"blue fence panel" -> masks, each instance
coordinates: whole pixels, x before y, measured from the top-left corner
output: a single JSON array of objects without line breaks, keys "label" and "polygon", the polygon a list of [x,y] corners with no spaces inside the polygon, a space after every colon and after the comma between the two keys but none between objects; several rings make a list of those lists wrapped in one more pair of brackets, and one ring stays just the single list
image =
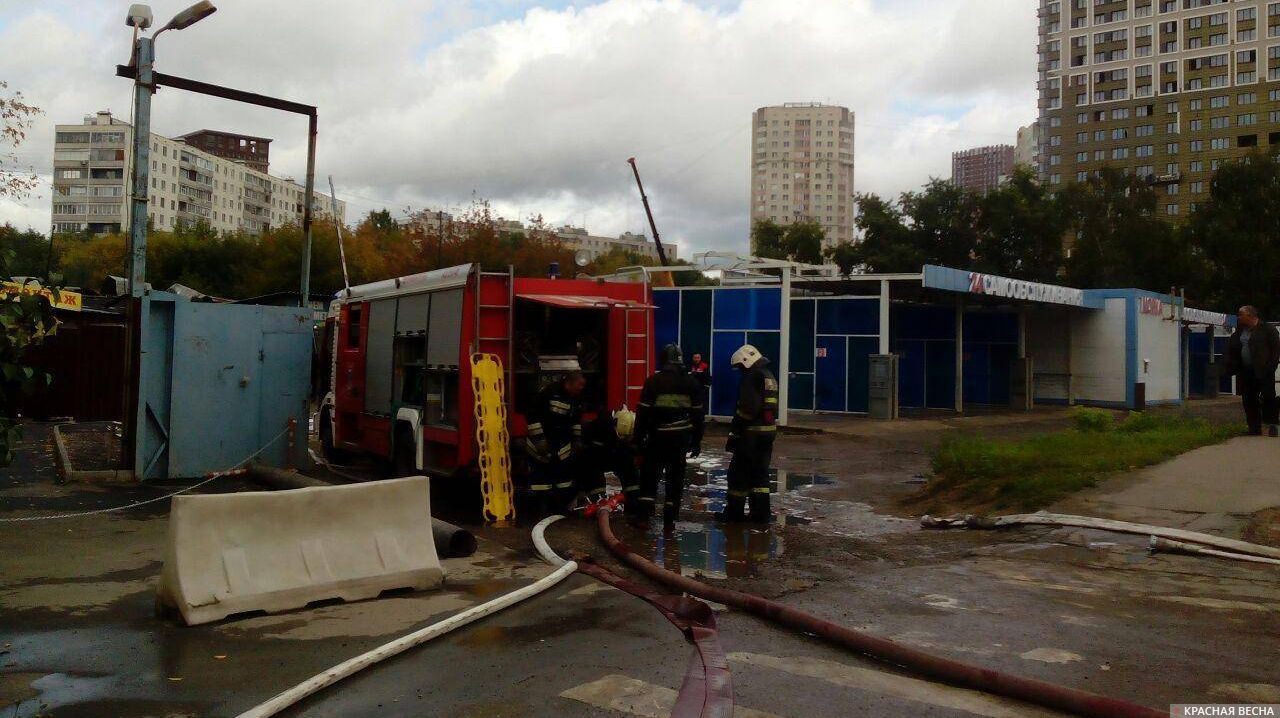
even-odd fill
[{"label": "blue fence panel", "polygon": [[732,354],[746,342],[746,332],[722,332],[718,331],[713,334],[711,368],[712,376],[711,399],[711,414],[717,416],[730,416],[734,414],[738,388],[738,372],[729,365]]},{"label": "blue fence panel", "polygon": [[955,307],[916,305],[896,305],[891,308],[891,338],[895,340],[955,340]]},{"label": "blue fence panel", "polygon": [[930,341],[925,343],[926,395],[926,408],[948,409],[955,407],[956,374],[955,369],[956,346],[954,341]]},{"label": "blue fence panel", "polygon": [[681,328],[679,341],[686,358],[690,358],[696,353],[701,353],[706,360],[710,355],[712,328],[712,291],[702,290],[690,290],[683,293],[680,315],[681,319]]},{"label": "blue fence panel", "polygon": [[1018,315],[1009,313],[985,312],[971,312],[966,313],[964,319],[964,342],[1001,343],[1010,343],[1014,344],[1018,343],[1019,324]]},{"label": "blue fence panel", "polygon": [[716,330],[778,330],[781,326],[781,288],[760,289],[746,288],[715,289],[714,325]]},{"label": "blue fence panel", "polygon": [[814,331],[815,300],[793,300],[791,304],[790,347],[789,359],[791,372],[810,373],[814,371],[815,354]]},{"label": "blue fence panel", "polygon": [[654,347],[656,352],[660,352],[663,347],[670,343],[677,342],[679,338],[681,305],[683,292],[679,290],[655,290],[653,294],[655,307],[654,314],[655,329],[653,336]]},{"label": "blue fence panel", "polygon": [[879,299],[842,298],[818,301],[817,330],[819,334],[841,334],[850,335],[879,333]]},{"label": "blue fence panel", "polygon": [[814,399],[815,375],[810,373],[793,374],[789,377],[788,405],[789,409],[809,411],[814,409]]},{"label": "blue fence panel", "polygon": [[878,352],[878,338],[870,337],[848,337],[848,365],[847,382],[848,412],[866,413],[869,409],[869,376],[870,356]]},{"label": "blue fence panel", "polygon": [[816,382],[816,408],[820,411],[847,412],[846,380],[847,372],[847,337],[817,337]]},{"label": "blue fence panel", "polygon": [[904,408],[923,408],[925,404],[925,387],[926,383],[925,364],[925,341],[899,341],[894,343],[893,351],[899,355],[899,405]]}]

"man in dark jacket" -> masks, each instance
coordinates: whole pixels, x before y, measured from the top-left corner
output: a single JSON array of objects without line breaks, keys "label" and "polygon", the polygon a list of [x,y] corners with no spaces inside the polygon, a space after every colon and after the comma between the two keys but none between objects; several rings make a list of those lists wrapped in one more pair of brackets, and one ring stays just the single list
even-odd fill
[{"label": "man in dark jacket", "polygon": [[704,425],[703,386],[685,370],[680,347],[671,343],[663,349],[661,370],[645,381],[637,411],[635,434],[643,457],[639,495],[635,497],[636,504],[630,507],[632,496],[627,497],[631,515],[638,518],[648,518],[654,512],[658,481],[665,477],[664,522],[670,524],[678,520],[685,480],[686,456],[695,457],[700,454]]},{"label": "man in dark jacket", "polygon": [[738,400],[726,449],[732,453],[728,476],[728,489],[725,511],[718,516],[722,521],[741,522],[748,500],[750,505],[749,520],[754,523],[769,523],[771,519],[769,469],[777,427],[776,423],[779,406],[778,382],[768,367],[769,361],[753,345],[745,345],[731,356],[731,366],[742,371]]},{"label": "man in dark jacket", "polygon": [[1250,435],[1261,435],[1265,423],[1271,437],[1280,436],[1280,404],[1277,400],[1275,381],[1277,366],[1280,362],[1280,335],[1275,328],[1261,321],[1258,311],[1254,306],[1243,306],[1238,313],[1238,324],[1228,343],[1226,358],[1227,370],[1237,376],[1237,389],[1241,395]]},{"label": "man in dark jacket", "polygon": [[530,413],[526,441],[526,450],[531,462],[531,492],[540,505],[540,511],[556,512],[564,510],[572,499],[579,481],[582,467],[582,444],[583,440],[581,398],[586,381],[581,372],[571,372],[558,381],[551,383],[540,392]]}]

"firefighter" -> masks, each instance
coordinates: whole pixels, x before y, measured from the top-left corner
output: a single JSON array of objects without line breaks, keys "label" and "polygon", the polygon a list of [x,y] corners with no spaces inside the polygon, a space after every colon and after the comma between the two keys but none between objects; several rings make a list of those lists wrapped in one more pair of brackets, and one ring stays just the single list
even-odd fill
[{"label": "firefighter", "polygon": [[676,344],[668,344],[662,351],[662,369],[645,381],[637,414],[636,437],[640,445],[643,459],[639,494],[632,515],[638,518],[648,518],[654,514],[658,482],[665,475],[664,523],[673,523],[678,519],[685,478],[686,455],[691,458],[700,455],[704,424],[703,386],[685,370],[681,349]]},{"label": "firefighter", "polygon": [[619,480],[628,499],[626,510],[631,512],[640,487],[639,474],[636,465],[636,453],[632,444],[635,414],[624,407],[616,412],[602,411],[596,419],[585,427],[585,467],[581,489],[588,502],[596,503],[606,497],[606,473],[613,473]]},{"label": "firefighter", "polygon": [[750,504],[749,520],[754,523],[767,523],[771,520],[769,479],[768,474],[776,432],[776,417],[778,409],[778,384],[768,365],[768,361],[753,345],[744,345],[731,356],[731,366],[742,371],[738,400],[726,448],[732,455],[728,476],[728,493],[725,510],[718,518],[730,522],[742,522],[745,505]]},{"label": "firefighter", "polygon": [[574,496],[580,477],[582,465],[582,440],[581,407],[579,403],[586,381],[582,372],[570,372],[560,380],[550,384],[541,391],[530,414],[526,442],[526,450],[531,460],[531,477],[530,490],[544,512],[565,510]]}]

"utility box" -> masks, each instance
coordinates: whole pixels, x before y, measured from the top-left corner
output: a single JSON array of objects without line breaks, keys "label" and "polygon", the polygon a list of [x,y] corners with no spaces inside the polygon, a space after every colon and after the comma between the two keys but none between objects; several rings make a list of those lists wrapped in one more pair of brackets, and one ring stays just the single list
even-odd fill
[{"label": "utility box", "polygon": [[898,397],[898,356],[894,354],[877,354],[869,356],[869,392],[868,413],[871,418],[889,420],[897,419],[899,414]]},{"label": "utility box", "polygon": [[1211,356],[1204,366],[1204,377],[1203,398],[1210,399],[1215,399],[1219,397],[1220,393],[1220,387],[1221,371],[1223,367],[1223,363],[1214,361]]},{"label": "utility box", "polygon": [[1033,368],[1033,361],[1031,357],[1015,358],[1012,363],[1012,367],[1010,375],[1010,384],[1009,402],[1012,409],[1020,411],[1029,411],[1033,408],[1034,398],[1033,383],[1034,379]]}]

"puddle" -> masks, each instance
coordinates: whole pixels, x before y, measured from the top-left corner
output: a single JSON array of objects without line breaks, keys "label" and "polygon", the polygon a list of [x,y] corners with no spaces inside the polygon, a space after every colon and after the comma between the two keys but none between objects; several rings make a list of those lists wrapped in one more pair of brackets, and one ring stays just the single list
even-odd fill
[{"label": "puddle", "polygon": [[700,574],[711,578],[744,578],[757,576],[764,562],[782,555],[782,539],[774,533],[773,526],[727,525],[681,521],[669,530],[656,521],[652,523],[648,534],[654,562],[670,570],[686,575]]}]

